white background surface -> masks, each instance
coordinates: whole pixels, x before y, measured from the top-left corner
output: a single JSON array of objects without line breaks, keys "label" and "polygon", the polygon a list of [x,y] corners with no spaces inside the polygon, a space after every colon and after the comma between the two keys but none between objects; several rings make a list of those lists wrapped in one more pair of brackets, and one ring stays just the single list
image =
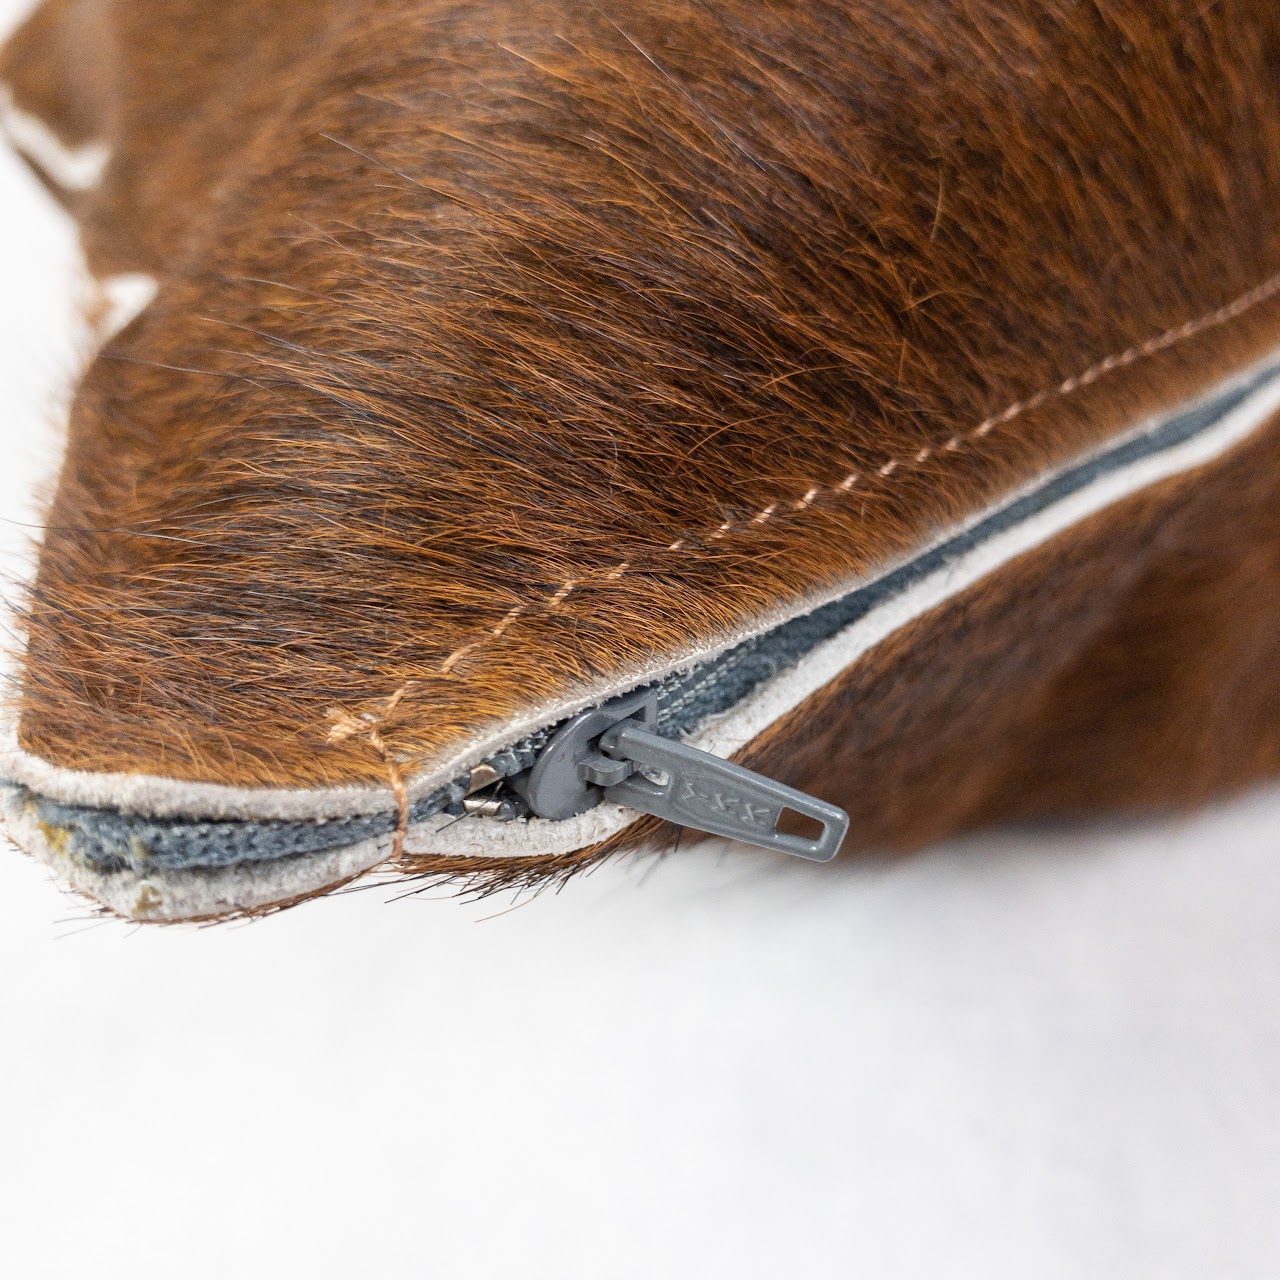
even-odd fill
[{"label": "white background surface", "polygon": [[[16,851],[0,850],[0,1264],[7,1277],[693,1277],[1272,1278],[1280,1273],[1280,789],[1189,818],[1145,825],[988,834],[905,861],[812,867],[737,851],[683,853],[661,864],[617,865],[502,915],[510,901],[467,906],[443,898],[391,902],[387,890],[341,896],[248,927],[155,929],[100,922]],[[24,547],[61,381],[75,365],[70,313],[76,255],[72,233],[13,159],[0,154],[0,537],[10,572]],[[24,5],[0,0],[0,27]]]}]

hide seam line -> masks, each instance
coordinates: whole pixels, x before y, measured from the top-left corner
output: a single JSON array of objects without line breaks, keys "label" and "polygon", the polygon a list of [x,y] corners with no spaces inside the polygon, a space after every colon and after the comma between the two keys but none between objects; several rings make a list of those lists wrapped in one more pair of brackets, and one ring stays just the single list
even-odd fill
[{"label": "hide seam line", "polygon": [[[1053,400],[1066,397],[1119,369],[1161,352],[1199,334],[1230,322],[1280,293],[1280,271],[1224,306],[1101,360],[1080,373],[1018,401],[966,431],[955,434],[940,446],[925,446],[909,457],[890,459],[871,474],[886,478],[899,468],[922,464],[931,457],[957,453],[972,442]],[[511,609],[498,624],[479,638],[456,648],[440,665],[439,675],[450,675],[463,657],[504,636],[538,602],[528,602]],[[812,485],[802,498],[791,503],[792,511],[803,511],[824,495],[837,497],[854,489],[866,473],[854,470],[834,485]],[[762,525],[776,517],[781,503],[777,499],[752,516],[736,523],[728,519],[701,539],[712,543],[755,525]],[[592,581],[582,575],[567,580],[546,599],[546,612],[553,612],[579,587]],[[631,561],[624,561],[595,580],[599,582],[618,581],[631,568]],[[668,551],[680,551],[699,541],[698,537],[682,536],[666,546]]]}]

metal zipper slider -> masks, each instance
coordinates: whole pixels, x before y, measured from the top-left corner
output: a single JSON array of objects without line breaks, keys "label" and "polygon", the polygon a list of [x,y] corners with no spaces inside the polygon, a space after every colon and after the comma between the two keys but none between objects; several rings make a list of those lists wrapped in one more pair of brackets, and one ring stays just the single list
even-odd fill
[{"label": "metal zipper slider", "polygon": [[[621,698],[570,719],[546,745],[532,769],[510,781],[536,815],[556,820],[575,816],[605,801],[630,807],[680,825],[815,861],[828,861],[837,854],[850,822],[847,814],[839,808],[742,767],[654,733],[657,711],[656,692],[647,691]],[[784,812],[789,810],[822,825],[822,834],[813,839],[777,830]]]}]

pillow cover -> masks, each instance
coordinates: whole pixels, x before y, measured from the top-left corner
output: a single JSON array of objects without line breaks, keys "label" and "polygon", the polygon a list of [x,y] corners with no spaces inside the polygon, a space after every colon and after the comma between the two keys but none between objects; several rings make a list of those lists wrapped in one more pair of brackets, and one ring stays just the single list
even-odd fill
[{"label": "pillow cover", "polygon": [[6,133],[78,220],[95,276],[154,280],[154,298],[95,356],[74,397],[63,468],[25,613],[25,648],[5,755],[8,826],[20,844],[112,910],[143,920],[204,918],[273,909],[377,868],[479,888],[553,881],[626,849],[672,845],[681,826],[821,859],[845,847],[910,848],[971,826],[1014,818],[1187,804],[1277,772],[1280,434],[1280,9],[1233,0],[1194,11],[1176,1],[700,0],[332,3],[46,0],[0,61]]}]

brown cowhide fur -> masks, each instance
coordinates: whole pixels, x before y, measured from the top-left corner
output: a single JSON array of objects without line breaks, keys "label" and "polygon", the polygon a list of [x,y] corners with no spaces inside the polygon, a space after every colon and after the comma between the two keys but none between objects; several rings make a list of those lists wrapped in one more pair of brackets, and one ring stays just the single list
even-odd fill
[{"label": "brown cowhide fur", "polygon": [[[94,271],[156,274],[157,301],[99,354],[80,387],[27,622],[20,730],[24,747],[62,766],[285,787],[385,779],[388,758],[424,770],[464,737],[861,575],[1021,483],[1280,348],[1280,5],[1249,0],[583,0],[287,2],[283,0],[49,0],[8,47],[0,78],[68,144],[105,140],[113,153],[101,187],[62,196],[80,221]],[[1274,438],[1217,467],[1126,502],[917,623],[751,747],[745,758],[850,805],[862,841],[903,845],[1011,814],[1184,801],[1276,770],[1277,445]],[[382,714],[381,744],[332,732],[335,710]]]}]

